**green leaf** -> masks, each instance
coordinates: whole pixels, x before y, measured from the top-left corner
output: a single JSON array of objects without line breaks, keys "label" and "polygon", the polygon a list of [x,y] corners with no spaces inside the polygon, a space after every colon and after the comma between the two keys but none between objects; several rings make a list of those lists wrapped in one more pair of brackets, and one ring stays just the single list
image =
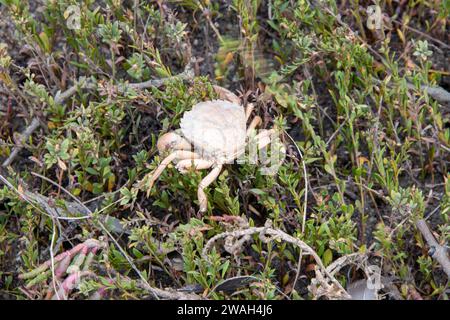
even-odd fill
[{"label": "green leaf", "polygon": [[325,250],[325,251],[323,255],[323,262],[325,266],[329,265],[332,261],[333,257],[333,254],[331,250],[329,249]]},{"label": "green leaf", "polygon": [[260,189],[254,188],[250,189],[249,191],[252,193],[256,195],[261,195],[259,196],[266,195],[266,192]]},{"label": "green leaf", "polygon": [[85,169],[86,171],[87,172],[92,175],[96,175],[95,176],[99,174],[94,168],[89,167]]},{"label": "green leaf", "polygon": [[50,53],[51,49],[51,46],[50,41],[46,33],[45,32],[41,32],[39,35],[39,39],[41,44],[42,44],[42,48],[46,53]]}]

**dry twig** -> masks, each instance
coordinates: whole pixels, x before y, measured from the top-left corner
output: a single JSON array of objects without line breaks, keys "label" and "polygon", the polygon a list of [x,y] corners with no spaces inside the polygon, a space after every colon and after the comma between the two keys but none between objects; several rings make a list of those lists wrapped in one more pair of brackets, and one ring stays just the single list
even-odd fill
[{"label": "dry twig", "polygon": [[259,235],[260,240],[266,243],[272,241],[281,240],[292,244],[300,248],[304,254],[312,256],[316,262],[318,267],[316,270],[316,278],[322,287],[324,286],[333,288],[335,294],[333,298],[349,299],[350,295],[346,291],[333,275],[329,273],[318,255],[312,248],[302,241],[289,235],[283,231],[271,228],[270,220],[267,220],[265,227],[252,227],[244,229],[240,229],[233,231],[229,231],[221,233],[211,238],[206,244],[202,252],[203,259],[208,260],[208,254],[215,242],[221,239],[225,239],[225,249],[232,254],[236,255],[242,247],[245,242],[250,240],[253,235]]},{"label": "dry twig", "polygon": [[438,243],[433,235],[429,229],[425,220],[421,219],[415,223],[417,227],[422,234],[426,241],[430,247],[429,253],[431,257],[435,259],[442,267],[444,271],[447,275],[450,280],[450,261],[448,257],[446,248]]},{"label": "dry twig", "polygon": [[40,122],[38,118],[33,118],[30,124],[22,134],[21,137],[20,142],[15,146],[7,159],[3,162],[2,166],[5,167],[9,166],[17,156],[20,151],[33,132],[40,126]]},{"label": "dry twig", "polygon": [[[422,91],[426,91],[432,98],[440,103],[450,103],[450,93],[441,87],[437,86],[431,87],[432,86],[422,85],[420,87],[421,92]],[[415,85],[411,84],[412,83],[407,83],[407,87],[412,90],[416,89]]]},{"label": "dry twig", "polygon": [[195,58],[191,58],[185,68],[183,72],[177,75],[170,77],[159,79],[152,79],[144,82],[138,83],[132,83],[128,84],[129,87],[135,89],[143,89],[155,87],[160,87],[167,83],[167,82],[172,81],[177,79],[180,80],[188,80],[193,78],[194,76],[194,71],[193,67],[195,62]]}]

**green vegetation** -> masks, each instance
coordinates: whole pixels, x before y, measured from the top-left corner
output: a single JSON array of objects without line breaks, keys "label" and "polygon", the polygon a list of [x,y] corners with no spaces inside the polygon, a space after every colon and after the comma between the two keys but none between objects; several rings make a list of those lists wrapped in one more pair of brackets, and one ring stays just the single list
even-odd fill
[{"label": "green vegetation", "polygon": [[[54,267],[28,280],[18,276],[34,270],[47,260],[91,238],[103,244],[79,261],[78,266],[89,271],[67,298],[83,300],[96,293],[105,299],[140,299],[154,295],[152,288],[184,288],[192,294],[215,299],[312,299],[321,296],[312,289],[318,266],[317,260],[289,242],[279,238],[268,241],[260,234],[252,234],[229,250],[227,239],[205,249],[209,239],[224,232],[264,226],[268,219],[272,228],[308,244],[327,267],[342,256],[356,253],[365,259],[358,267],[347,265],[334,275],[343,287],[364,277],[364,266],[378,266],[384,286],[379,293],[383,299],[449,299],[448,278],[415,224],[424,217],[440,245],[448,246],[450,235],[450,134],[448,17],[450,4],[448,0],[402,2],[376,1],[379,11],[365,11],[372,1],[298,0],[233,0],[228,8],[226,1],[194,0],[167,1],[83,0],[48,0],[44,1],[0,0],[0,13],[6,20],[0,28],[0,160],[9,158],[17,144],[23,147],[10,165],[0,171],[10,183],[0,185],[0,299],[44,299],[52,296]],[[258,165],[240,164],[227,165],[217,180],[207,189],[209,204],[207,214],[198,214],[197,186],[208,170],[182,174],[170,165],[150,191],[146,187],[146,178],[162,160],[155,147],[159,136],[178,127],[181,116],[196,103],[218,97],[212,86],[216,83],[240,95],[244,103],[253,102],[265,128],[280,127],[288,156],[275,176],[261,175]],[[22,144],[17,134],[26,130],[33,119],[39,119],[40,125]],[[246,279],[228,290],[216,289],[237,275]],[[69,209],[80,201],[89,208]],[[46,196],[46,204],[36,200],[37,195]],[[331,290],[321,295],[333,299]]]}]

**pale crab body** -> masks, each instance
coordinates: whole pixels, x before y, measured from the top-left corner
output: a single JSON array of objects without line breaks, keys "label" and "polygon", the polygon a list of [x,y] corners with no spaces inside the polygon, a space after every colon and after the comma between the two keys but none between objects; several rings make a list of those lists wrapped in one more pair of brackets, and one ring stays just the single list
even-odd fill
[{"label": "pale crab body", "polygon": [[246,118],[244,108],[241,106],[231,102],[223,100],[214,100],[200,103],[193,106],[192,110],[184,114],[180,122],[181,134],[185,138],[192,144],[196,152],[204,158],[212,160],[221,163],[230,163],[238,156],[245,152],[246,140]]},{"label": "pale crab body", "polygon": [[[220,100],[201,102],[193,106],[191,111],[185,112],[180,122],[180,129],[166,133],[159,138],[157,145],[160,154],[168,154],[153,173],[147,186],[149,192],[156,180],[171,162],[176,162],[176,168],[182,173],[187,173],[190,169],[199,170],[212,168],[209,174],[205,176],[198,186],[198,196],[200,212],[205,212],[207,208],[207,199],[204,189],[210,185],[219,176],[224,164],[231,163],[245,152],[249,136],[262,121],[258,115],[254,117],[247,128],[246,124],[254,107],[250,102],[245,109],[240,103],[240,99],[235,95],[222,87],[214,86],[215,91],[219,94]],[[258,149],[266,147],[271,141],[274,130],[261,130],[254,138]]]}]

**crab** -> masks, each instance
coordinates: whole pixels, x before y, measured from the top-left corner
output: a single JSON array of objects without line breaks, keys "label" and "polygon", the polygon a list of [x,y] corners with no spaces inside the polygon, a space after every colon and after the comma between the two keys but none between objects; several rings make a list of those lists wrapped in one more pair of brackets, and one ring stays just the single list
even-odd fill
[{"label": "crab", "polygon": [[225,164],[232,163],[243,154],[251,136],[255,144],[255,148],[262,149],[270,144],[275,133],[275,129],[268,129],[260,130],[255,136],[255,128],[262,123],[262,119],[258,116],[253,117],[248,126],[246,125],[250,118],[254,107],[253,103],[248,103],[245,109],[239,98],[229,90],[218,86],[213,86],[215,92],[219,95],[219,99],[195,104],[191,111],[185,112],[180,122],[180,129],[163,134],[157,142],[157,148],[160,154],[166,156],[159,165],[150,175],[146,186],[148,195],[155,182],[169,164],[175,161],[177,170],[184,174],[192,170],[199,170],[212,169],[199,183],[197,193],[199,205],[199,212],[203,213],[207,211],[207,196],[204,190],[217,179]]}]

